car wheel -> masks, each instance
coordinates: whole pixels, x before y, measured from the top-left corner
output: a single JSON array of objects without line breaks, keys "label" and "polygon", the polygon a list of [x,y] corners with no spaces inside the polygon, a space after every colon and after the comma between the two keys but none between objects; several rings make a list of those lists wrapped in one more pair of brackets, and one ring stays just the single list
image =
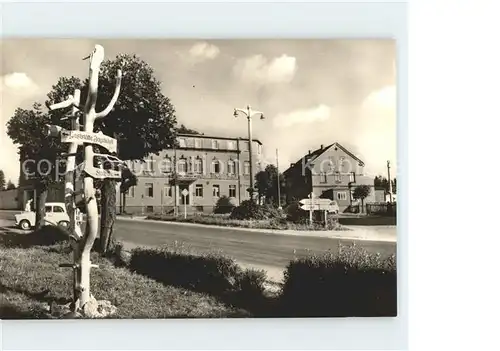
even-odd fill
[{"label": "car wheel", "polygon": [[67,221],[63,221],[65,220],[61,221],[58,223],[58,227],[59,226],[65,229],[69,228],[70,223]]},{"label": "car wheel", "polygon": [[19,224],[20,228],[24,230],[29,230],[31,226],[30,222],[27,220],[22,220]]}]

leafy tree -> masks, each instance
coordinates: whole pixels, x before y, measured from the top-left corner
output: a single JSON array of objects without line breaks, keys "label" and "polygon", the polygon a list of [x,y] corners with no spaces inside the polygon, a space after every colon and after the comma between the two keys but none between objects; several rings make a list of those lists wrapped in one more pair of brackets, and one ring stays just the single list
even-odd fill
[{"label": "leafy tree", "polygon": [[364,201],[369,195],[371,191],[371,190],[370,186],[366,185],[360,185],[356,187],[353,192],[353,198],[357,200],[358,199],[360,199],[362,204],[362,211],[364,211]]},{"label": "leafy tree", "polygon": [[283,194],[283,187],[282,185],[284,181],[283,175],[279,173],[277,167],[274,165],[269,165],[262,171],[258,172],[255,176],[255,185],[257,192],[259,196],[259,200],[264,196],[266,203],[271,204],[278,204],[278,175],[279,177],[279,182],[281,189],[280,189]]},{"label": "leafy tree", "polygon": [[184,124],[181,124],[180,127],[176,128],[178,134],[188,134],[197,135],[201,135],[203,134],[195,130],[187,128]]},{"label": "leafy tree", "polygon": [[[374,178],[374,184],[375,188],[384,189],[385,193],[389,193],[389,184],[388,179],[379,175]],[[392,191],[395,195],[396,193],[396,188],[397,182],[396,184],[396,179],[395,177],[392,181]]]},{"label": "leafy tree", "polygon": [[0,170],[0,190],[4,190],[6,185],[5,176],[4,172],[2,171],[4,170]]},{"label": "leafy tree", "polygon": [[[113,95],[115,88],[115,78],[117,70],[121,68],[124,73],[120,95],[113,111],[106,118],[96,122],[96,127],[106,135],[114,135],[118,140],[118,157],[123,160],[132,160],[143,159],[151,154],[157,154],[165,148],[170,148],[174,145],[176,136],[176,123],[175,110],[169,98],[163,95],[160,82],[155,78],[152,67],[135,55],[120,54],[114,59],[103,62],[99,83],[100,87],[100,93],[97,105],[97,111],[105,108]],[[112,235],[113,227],[116,217],[116,180],[107,179],[103,181],[101,203],[101,250],[104,254],[108,250],[113,239]],[[125,184],[122,190],[126,190],[135,181],[131,180]]]},{"label": "leafy tree", "polygon": [[11,181],[10,179],[7,183],[6,191],[7,190],[17,189],[16,188],[16,187]]},{"label": "leafy tree", "polygon": [[[45,204],[48,193],[49,186],[53,183],[59,181],[61,176],[64,172],[64,164],[58,162],[58,156],[61,152],[66,151],[62,147],[60,141],[56,138],[49,138],[44,135],[44,126],[53,122],[53,116],[43,111],[41,103],[34,103],[31,110],[18,108],[10,119],[7,124],[7,133],[12,140],[14,144],[19,145],[19,154],[23,167],[22,172],[30,178],[38,194],[36,206],[36,216],[35,225],[36,229],[40,229],[44,225],[45,211]],[[57,121],[58,124],[65,128],[69,127],[69,121]]]}]

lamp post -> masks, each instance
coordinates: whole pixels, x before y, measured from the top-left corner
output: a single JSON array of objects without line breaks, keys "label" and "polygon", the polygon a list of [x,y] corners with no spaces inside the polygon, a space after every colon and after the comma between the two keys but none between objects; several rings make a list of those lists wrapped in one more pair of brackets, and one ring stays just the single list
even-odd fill
[{"label": "lamp post", "polygon": [[241,113],[247,117],[248,127],[249,152],[250,174],[250,184],[249,191],[251,200],[253,203],[253,194],[254,190],[253,188],[254,184],[253,173],[252,147],[252,117],[257,116],[255,115],[260,115],[260,119],[262,120],[264,119],[264,115],[262,112],[253,110],[250,105],[247,105],[246,109],[235,108],[233,115],[236,119],[239,113]]}]

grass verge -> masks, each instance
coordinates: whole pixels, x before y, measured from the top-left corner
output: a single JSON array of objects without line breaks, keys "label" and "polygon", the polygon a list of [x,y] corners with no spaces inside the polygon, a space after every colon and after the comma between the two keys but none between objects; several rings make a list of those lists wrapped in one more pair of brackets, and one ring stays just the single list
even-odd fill
[{"label": "grass verge", "polygon": [[168,214],[153,214],[147,216],[146,219],[151,220],[174,222],[194,223],[217,226],[228,227],[235,227],[261,229],[282,230],[311,231],[327,231],[336,230],[345,231],[349,229],[342,226],[335,222],[331,221],[328,223],[327,227],[320,223],[315,223],[312,225],[299,223],[295,223],[282,219],[244,220],[232,219],[227,216],[203,214],[191,215],[185,218],[181,216],[176,216]]},{"label": "grass verge", "polygon": [[[0,233],[0,319],[47,318],[47,309],[52,301],[62,304],[69,302],[72,294],[72,272],[67,268],[58,268],[59,264],[73,261],[68,242],[64,241],[44,245],[39,241],[31,247],[27,246],[30,234]],[[208,294],[163,284],[143,275],[133,273],[129,269],[115,267],[109,260],[103,259],[93,252],[92,261],[101,267],[91,271],[91,291],[96,298],[108,300],[117,307],[117,313],[113,318],[178,318],[182,317],[197,318],[242,317],[249,316],[248,312],[236,309],[227,305]]]}]

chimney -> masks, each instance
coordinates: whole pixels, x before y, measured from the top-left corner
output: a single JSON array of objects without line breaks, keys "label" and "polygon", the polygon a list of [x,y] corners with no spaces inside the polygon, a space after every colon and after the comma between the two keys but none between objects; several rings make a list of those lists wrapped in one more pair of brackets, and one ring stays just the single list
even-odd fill
[{"label": "chimney", "polygon": [[321,150],[323,150],[324,146],[325,145],[321,144],[320,149]]},{"label": "chimney", "polygon": [[311,155],[311,150],[308,150],[308,155]]}]

